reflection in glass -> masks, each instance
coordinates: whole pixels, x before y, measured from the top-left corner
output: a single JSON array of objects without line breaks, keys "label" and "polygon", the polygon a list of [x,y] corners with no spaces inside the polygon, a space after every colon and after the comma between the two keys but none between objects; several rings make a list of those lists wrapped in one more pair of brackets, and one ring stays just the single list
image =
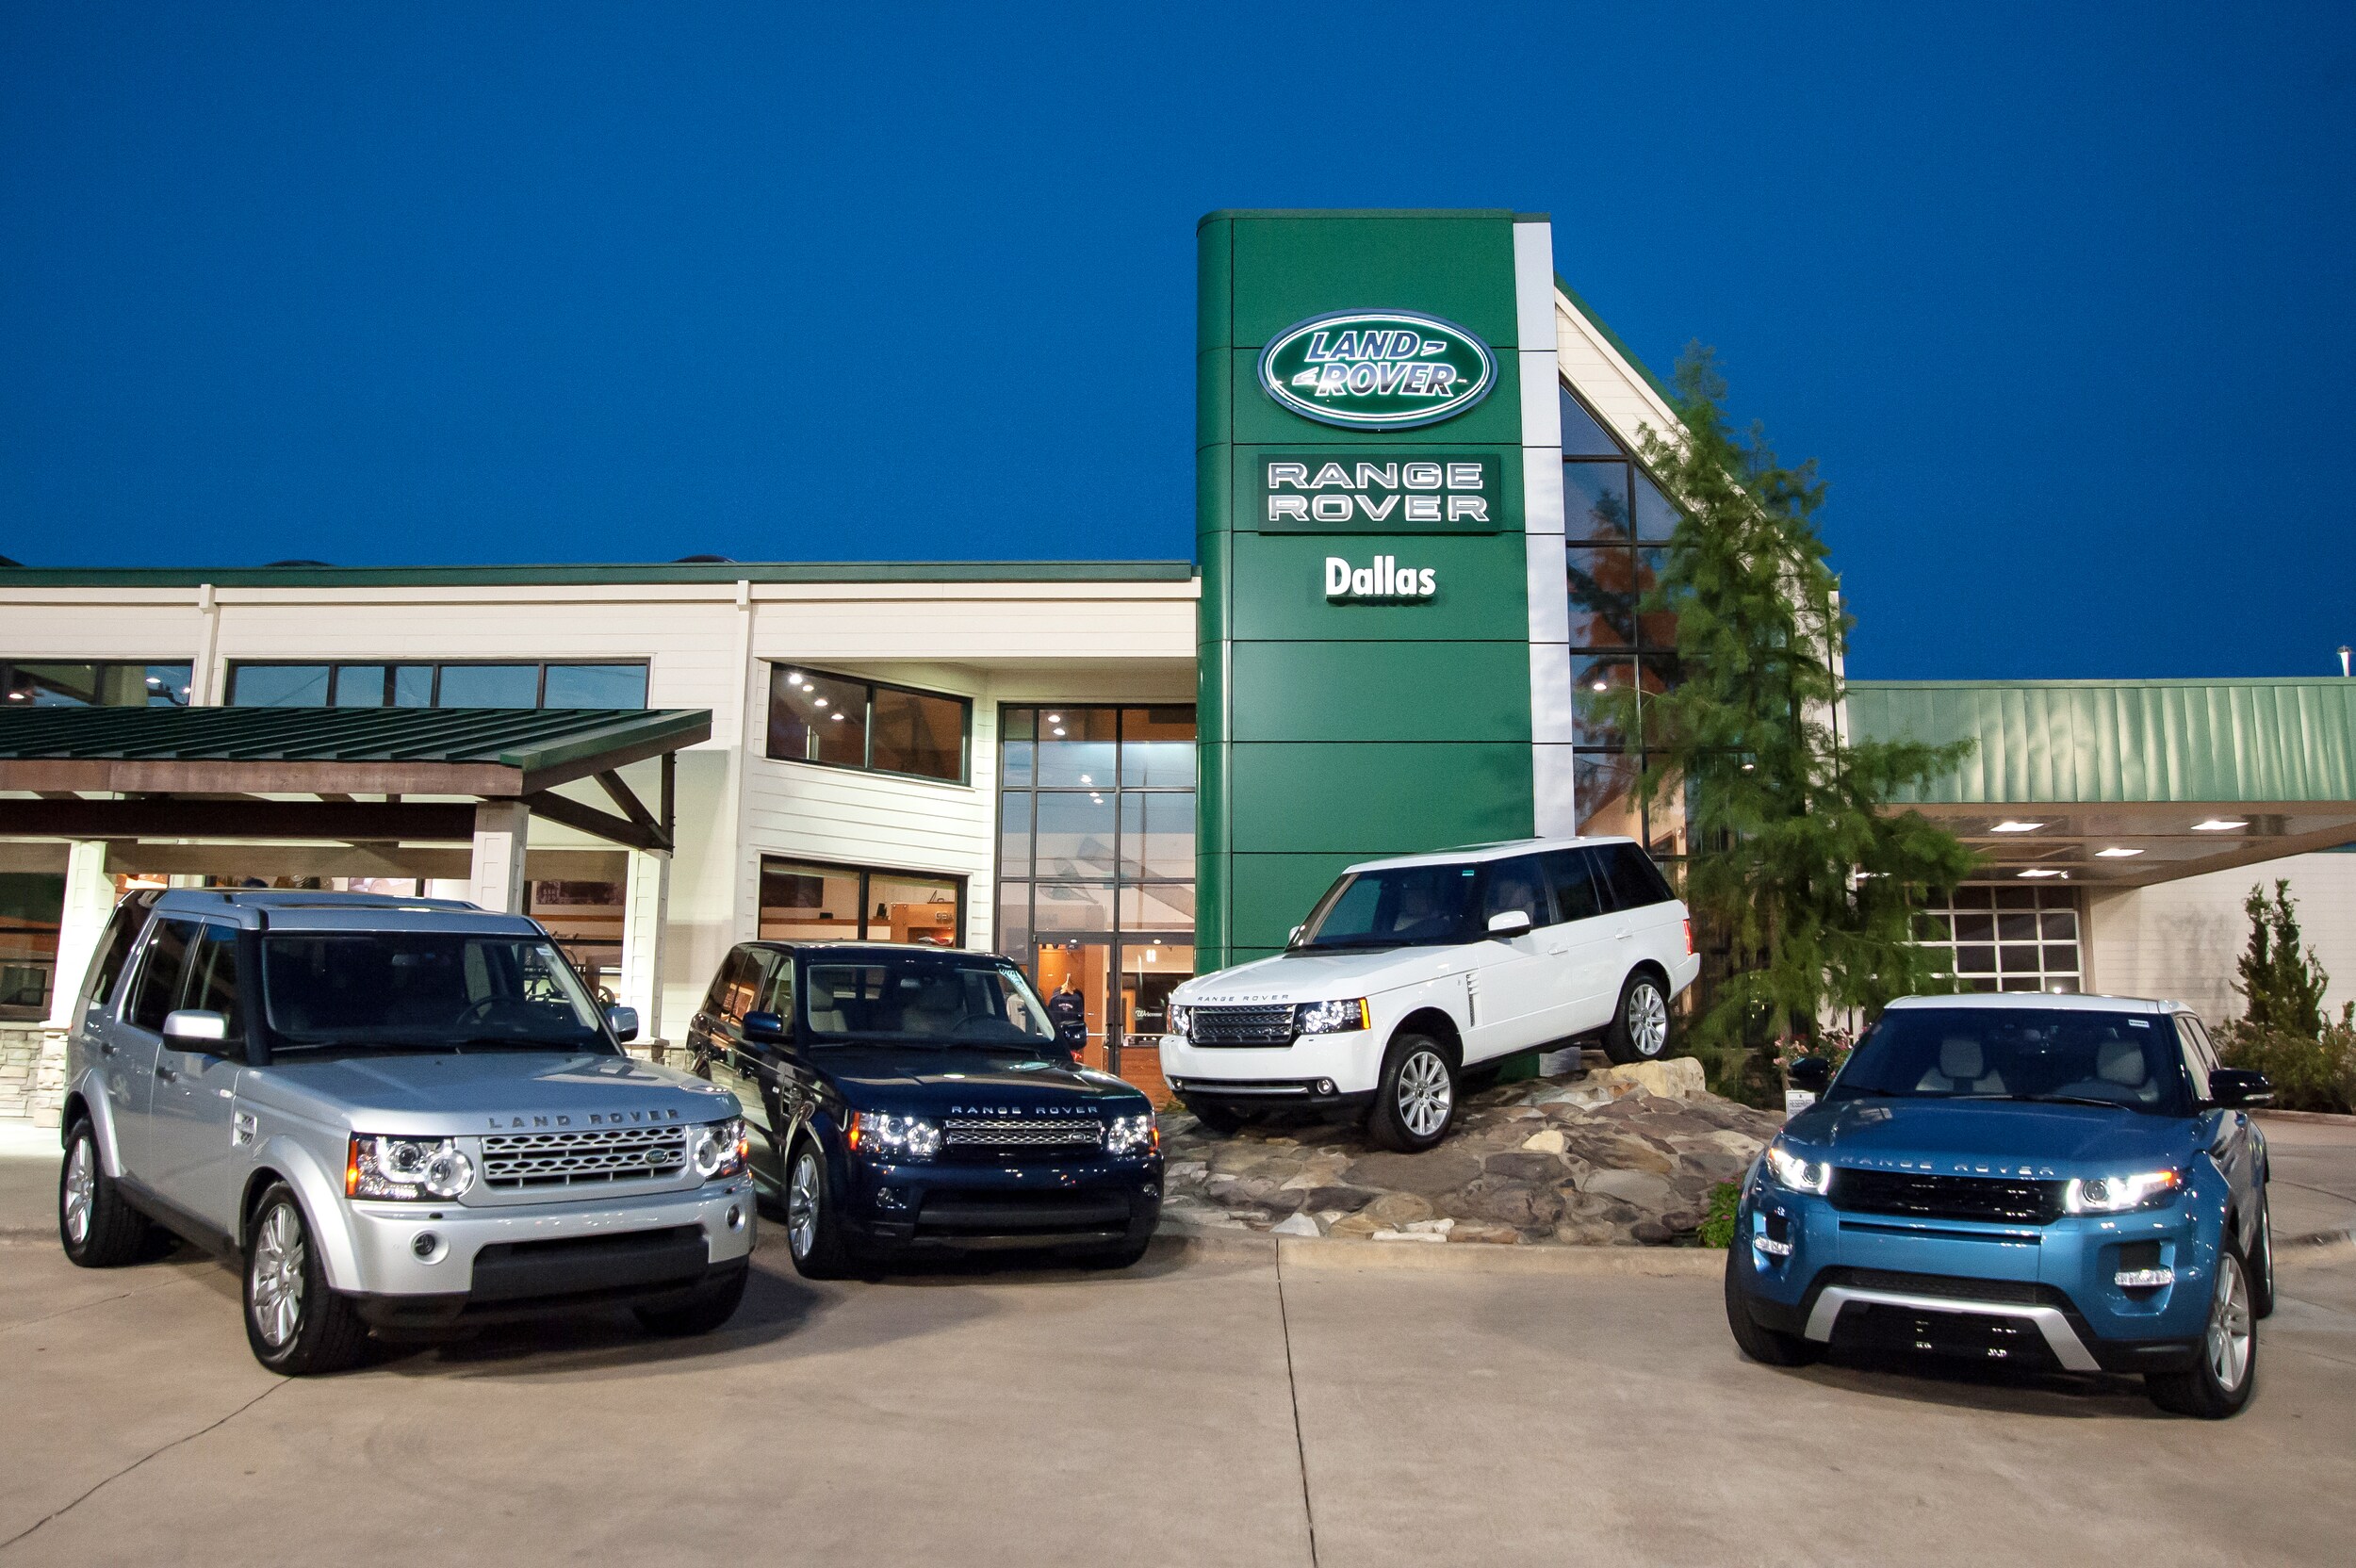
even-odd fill
[{"label": "reflection in glass", "polygon": [[147,707],[184,707],[189,704],[192,689],[191,665],[188,663],[163,663],[141,666],[141,694],[131,699],[135,706],[142,700]]},{"label": "reflection in glass", "polygon": [[553,709],[643,709],[646,702],[648,669],[644,664],[550,664],[547,669],[543,706]]},{"label": "reflection in glass", "polygon": [[1194,923],[1195,890],[1191,884],[1144,884],[1123,887],[1120,891],[1121,930],[1129,931],[1163,929],[1191,931]]},{"label": "reflection in glass", "polygon": [[879,771],[953,781],[963,776],[965,705],[956,699],[877,686],[872,693],[870,767]]},{"label": "reflection in glass", "polygon": [[867,873],[865,940],[949,947],[958,941],[958,884],[951,879],[918,877],[885,872]]},{"label": "reflection in glass", "polygon": [[1042,792],[1037,795],[1037,875],[1060,877],[1110,877],[1116,873],[1115,834],[1117,818],[1114,792],[1108,790],[1101,792]]},{"label": "reflection in glass", "polygon": [[230,700],[233,706],[324,707],[328,700],[330,666],[321,665],[246,665],[233,669]]},{"label": "reflection in glass", "polygon": [[765,857],[761,858],[759,934],[762,939],[794,940],[855,939],[861,934],[860,874],[853,870],[795,863]]},{"label": "reflection in glass", "polygon": [[1001,782],[1004,787],[1020,788],[1028,787],[1035,781],[1034,748],[1037,710],[1026,708],[1008,708],[1001,711]]},{"label": "reflection in glass", "polygon": [[[767,755],[771,759],[822,762],[863,768],[866,761],[866,688],[860,684],[777,665],[773,670]],[[444,671],[445,705],[450,671]]]},{"label": "reflection in glass", "polygon": [[480,665],[443,665],[437,706],[444,708],[486,708],[529,709],[537,706],[540,667],[533,664]]},{"label": "reflection in glass", "polygon": [[1572,647],[1623,648],[1633,645],[1636,625],[1635,609],[1639,593],[1634,552],[1625,547],[1574,546],[1568,551],[1567,579],[1570,606],[1569,641]]},{"label": "reflection in glass", "polygon": [[1562,452],[1567,457],[1618,457],[1626,455],[1618,443],[1605,431],[1597,419],[1564,387],[1558,384]]},{"label": "reflection in glass", "polygon": [[1005,882],[1000,885],[994,950],[1025,965],[1029,964],[1031,937],[1029,907],[1030,889],[1026,882]]},{"label": "reflection in glass", "polygon": [[395,668],[393,674],[393,704],[404,708],[424,708],[432,705],[434,669],[430,665],[401,665]]},{"label": "reflection in glass", "polygon": [[1078,786],[1106,791],[1115,787],[1117,710],[1105,708],[1043,708],[1039,710],[1037,772],[1039,783],[1045,786]]},{"label": "reflection in glass", "polygon": [[1623,735],[1608,712],[1603,700],[1612,690],[1628,688],[1637,684],[1637,665],[1634,659],[1627,656],[1585,658],[1573,655],[1574,741],[1580,746],[1618,750],[1625,744]]},{"label": "reflection in glass", "polygon": [[1161,793],[1123,793],[1121,797],[1121,876],[1125,880],[1139,878],[1190,880],[1195,874],[1195,797],[1192,792]]},{"label": "reflection in glass", "polygon": [[1027,875],[1031,860],[1031,825],[1032,797],[1026,792],[1008,792],[1001,795],[1000,817],[1000,860],[1006,875]]},{"label": "reflection in glass", "polygon": [[1574,462],[1563,465],[1566,537],[1571,542],[1626,542],[1631,537],[1628,492],[1628,466],[1618,463]]},{"label": "reflection in glass", "polygon": [[1129,708],[1121,713],[1121,786],[1125,789],[1154,788],[1192,788],[1196,782],[1196,712],[1191,707]]},{"label": "reflection in glass", "polygon": [[1654,482],[1640,470],[1635,475],[1635,517],[1637,537],[1642,541],[1666,543],[1673,535],[1679,517],[1677,510]]},{"label": "reflection in glass", "polygon": [[1575,786],[1578,808],[1578,832],[1582,835],[1643,837],[1635,786],[1640,765],[1636,758],[1624,755],[1582,752],[1575,755]]},{"label": "reflection in glass", "polygon": [[384,706],[385,685],[385,668],[381,665],[344,665],[337,667],[334,687],[333,705],[341,708],[372,708]]},{"label": "reflection in glass", "polygon": [[1111,932],[1114,928],[1114,890],[1112,884],[1041,883],[1035,887],[1035,927],[1039,934],[1070,932]]}]

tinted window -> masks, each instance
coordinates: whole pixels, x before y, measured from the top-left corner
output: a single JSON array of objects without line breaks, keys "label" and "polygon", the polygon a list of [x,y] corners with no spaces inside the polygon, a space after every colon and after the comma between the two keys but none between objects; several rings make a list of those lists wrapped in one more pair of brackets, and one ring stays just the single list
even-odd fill
[{"label": "tinted window", "polygon": [[1301,947],[1320,949],[1454,944],[1467,939],[1472,896],[1480,868],[1471,865],[1448,864],[1395,868],[1350,874],[1334,885],[1305,924]]},{"label": "tinted window", "polygon": [[1538,857],[1529,855],[1494,862],[1485,867],[1480,923],[1484,933],[1489,920],[1501,913],[1518,911],[1527,915],[1533,927],[1549,923],[1550,914],[1545,876]]},{"label": "tinted window", "polygon": [[794,965],[789,961],[779,961],[775,964],[766,981],[759,987],[752,1011],[765,1011],[790,1021],[794,1015]]},{"label": "tinted window", "polygon": [[739,1020],[749,1010],[763,970],[762,956],[758,949],[740,947],[733,951],[716,977],[706,1003],[708,1011],[731,1020]]},{"label": "tinted window", "polygon": [[1670,902],[1675,896],[1650,858],[1634,844],[1623,842],[1596,846],[1594,851],[1598,880],[1607,886],[1613,909],[1631,909]]},{"label": "tinted window", "polygon": [[564,709],[644,709],[646,697],[647,669],[646,665],[550,665],[546,670],[542,707]]},{"label": "tinted window", "polygon": [[499,708],[530,709],[537,706],[540,672],[538,665],[447,665],[442,668],[438,707]]},{"label": "tinted window", "polygon": [[767,755],[773,759],[823,762],[858,767],[866,763],[866,689],[860,684],[778,667],[773,673]]},{"label": "tinted window", "polygon": [[1888,1011],[1841,1071],[1828,1098],[1880,1097],[1968,1100],[2092,1102],[2156,1114],[2182,1114],[2188,1109],[2178,1037],[2166,1016],[2054,1008],[1906,1007]]},{"label": "tinted window", "polygon": [[109,1001],[155,901],[154,892],[135,892],[120,903],[110,919],[90,979],[89,1004],[103,1006]]},{"label": "tinted window", "polygon": [[182,1005],[186,1008],[218,1012],[227,1021],[227,1037],[232,1040],[242,1038],[243,1025],[238,977],[238,934],[235,927],[208,923],[203,926],[191,958],[190,974]]},{"label": "tinted window", "polygon": [[323,665],[249,665],[237,668],[232,672],[231,703],[237,706],[275,706],[316,707],[327,705],[331,667]]},{"label": "tinted window", "polygon": [[870,766],[875,770],[955,781],[963,774],[965,704],[956,700],[878,686],[874,692],[872,701]]},{"label": "tinted window", "polygon": [[2194,1096],[2204,1102],[2210,1098],[2209,1070],[2213,1064],[2197,1024],[2187,1017],[2178,1015],[2175,1020],[2180,1037],[2183,1059]]},{"label": "tinted window", "polygon": [[1543,857],[1560,921],[1566,922],[1594,918],[1604,911],[1591,871],[1592,858],[1590,852],[1579,849],[1551,851]]},{"label": "tinted window", "polygon": [[169,919],[156,923],[145,951],[128,1015],[130,1021],[143,1028],[159,1032],[168,1014],[178,1005],[191,948],[200,931],[197,923]]}]

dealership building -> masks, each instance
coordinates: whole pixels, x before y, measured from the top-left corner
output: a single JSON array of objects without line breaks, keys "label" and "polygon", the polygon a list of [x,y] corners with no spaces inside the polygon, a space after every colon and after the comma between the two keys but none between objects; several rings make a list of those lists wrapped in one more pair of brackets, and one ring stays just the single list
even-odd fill
[{"label": "dealership building", "polygon": [[[678,1041],[729,945],[758,937],[953,943],[1005,952],[1085,1002],[1092,1058],[1149,1085],[1167,997],[1186,975],[1274,952],[1338,871],[1357,858],[1535,834],[1627,833],[1672,861],[1687,848],[1677,810],[1635,801],[1644,736],[1616,732],[1591,703],[1615,688],[1661,689],[1674,673],[1675,623],[1642,607],[1677,517],[1643,463],[1644,433],[1675,427],[1661,385],[1555,274],[1546,220],[1498,211],[1214,213],[1199,226],[1197,549],[1191,562],[848,564],[0,569],[0,1116],[38,1114],[58,1073],[60,1029],[111,899],[135,884],[325,886],[458,896],[534,914],[658,1041]],[[1853,682],[1841,722],[1857,736],[1974,741],[1969,759],[1905,804],[1949,824],[1988,860],[1922,930],[1972,988],[2168,994],[2226,1019],[2250,886],[2287,876],[2340,998],[2355,987],[2356,682],[2329,679]]]}]

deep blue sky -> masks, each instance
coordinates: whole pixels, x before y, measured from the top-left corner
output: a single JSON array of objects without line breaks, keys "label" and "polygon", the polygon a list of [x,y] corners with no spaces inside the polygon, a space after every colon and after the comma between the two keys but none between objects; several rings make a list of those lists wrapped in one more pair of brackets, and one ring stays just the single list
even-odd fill
[{"label": "deep blue sky", "polygon": [[32,564],[625,561],[713,551],[744,559],[1183,556],[1191,552],[1193,220],[1216,206],[1508,206],[1554,214],[1558,270],[1663,374],[1689,339],[1719,347],[1739,413],[1831,481],[1825,527],[1860,622],[1851,672],[1890,677],[2326,674],[2355,633],[2356,15],[2348,6],[1808,7],[1448,6],[975,8],[621,5],[104,5],[16,0],[0,10],[0,552]]}]

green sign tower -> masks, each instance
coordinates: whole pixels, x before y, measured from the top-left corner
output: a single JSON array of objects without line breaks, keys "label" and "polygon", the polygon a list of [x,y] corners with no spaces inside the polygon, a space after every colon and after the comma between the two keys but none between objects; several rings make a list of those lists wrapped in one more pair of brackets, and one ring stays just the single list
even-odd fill
[{"label": "green sign tower", "polygon": [[1357,859],[1573,828],[1569,663],[1550,227],[1544,218],[1501,211],[1240,211],[1213,213],[1199,224],[1198,553],[1202,564],[1198,967],[1218,968],[1275,953],[1341,868]]}]

